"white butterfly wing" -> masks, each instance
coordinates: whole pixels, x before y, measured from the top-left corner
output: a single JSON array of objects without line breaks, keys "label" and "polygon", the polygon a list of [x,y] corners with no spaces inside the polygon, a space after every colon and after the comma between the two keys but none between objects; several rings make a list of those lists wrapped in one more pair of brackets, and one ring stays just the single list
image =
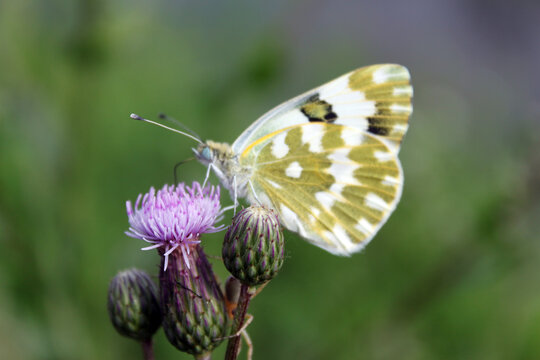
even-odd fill
[{"label": "white butterfly wing", "polygon": [[303,124],[311,122],[319,122],[351,126],[381,138],[397,154],[402,139],[408,128],[408,119],[412,112],[411,100],[413,93],[408,70],[404,66],[393,64],[381,64],[360,68],[292,99],[267,112],[242,133],[232,146],[233,151],[237,154],[242,153],[251,144],[271,133],[290,126]]}]

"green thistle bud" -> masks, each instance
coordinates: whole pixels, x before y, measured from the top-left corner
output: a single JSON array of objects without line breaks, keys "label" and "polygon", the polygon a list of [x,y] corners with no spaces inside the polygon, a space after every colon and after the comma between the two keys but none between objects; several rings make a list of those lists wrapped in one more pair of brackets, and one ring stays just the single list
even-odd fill
[{"label": "green thistle bud", "polygon": [[276,213],[271,209],[260,206],[251,206],[236,214],[225,236],[222,251],[222,256],[226,267],[232,275],[248,286],[254,286],[262,284],[272,279],[277,273],[283,264],[284,252],[284,240],[281,228]]},{"label": "green thistle bud", "polygon": [[192,354],[197,357],[211,352],[229,333],[229,319],[227,315],[225,302],[222,291],[203,250],[199,243],[180,247],[168,255],[168,266],[165,271],[164,266],[165,257],[163,257],[160,277],[162,306],[164,314],[163,327],[166,335],[170,343],[180,350]]},{"label": "green thistle bud", "polygon": [[112,280],[109,287],[108,296],[108,312],[112,323],[116,330],[121,334],[139,341],[146,341],[150,340],[161,324],[161,313],[159,303],[157,296],[157,287],[151,279],[148,274],[143,271],[135,269],[130,269],[118,273]]}]

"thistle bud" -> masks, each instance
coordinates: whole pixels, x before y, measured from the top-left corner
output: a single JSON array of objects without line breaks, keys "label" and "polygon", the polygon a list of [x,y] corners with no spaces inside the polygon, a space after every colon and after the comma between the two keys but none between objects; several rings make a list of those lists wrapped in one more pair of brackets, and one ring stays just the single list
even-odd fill
[{"label": "thistle bud", "polygon": [[250,286],[256,286],[271,280],[277,273],[283,264],[284,252],[284,240],[281,228],[276,213],[271,209],[260,206],[251,206],[236,214],[225,236],[222,251],[223,262],[230,273],[244,284]]},{"label": "thistle bud", "polygon": [[109,287],[108,296],[108,312],[112,323],[116,330],[121,334],[139,341],[149,341],[161,324],[161,313],[157,296],[157,287],[151,279],[148,274],[143,271],[135,269],[131,269],[125,271],[119,272],[112,280]]},{"label": "thistle bud", "polygon": [[[224,297],[210,265],[199,243],[190,246],[182,247],[169,254],[168,259],[169,264],[166,270],[162,267],[160,278],[162,307],[164,312],[163,327],[168,340],[173,345],[180,350],[198,356],[211,352],[229,333],[229,319],[227,315]],[[166,261],[164,256],[162,262]]]}]

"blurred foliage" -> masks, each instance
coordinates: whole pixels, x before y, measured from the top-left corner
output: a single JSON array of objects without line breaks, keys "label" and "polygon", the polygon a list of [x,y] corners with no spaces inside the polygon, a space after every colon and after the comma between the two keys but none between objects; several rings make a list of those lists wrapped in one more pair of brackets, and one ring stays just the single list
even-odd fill
[{"label": "blurred foliage", "polygon": [[[8,359],[111,359],[140,357],[138,345],[116,334],[105,312],[108,282],[119,269],[135,266],[157,273],[158,255],[138,250],[144,245],[122,234],[127,227],[124,202],[154,186],[173,181],[172,166],[191,156],[191,140],[127,118],[132,111],[153,119],[163,111],[207,138],[230,142],[258,116],[276,104],[354,68],[376,62],[398,62],[410,67],[415,88],[415,111],[401,155],[406,177],[403,199],[394,215],[364,252],[349,258],[337,258],[286,233],[288,258],[280,275],[255,299],[250,311],[256,318],[248,330],[255,344],[255,359],[540,359],[540,224],[540,163],[538,81],[538,25],[539,5],[529,0],[507,10],[501,2],[430,2],[393,2],[388,0],[366,4],[343,2],[247,2],[128,1],[10,0],[0,2],[0,338],[0,357]],[[193,162],[180,166],[180,178],[185,181],[202,180],[206,169]],[[176,352],[158,331],[157,359],[190,358]],[[205,237],[206,251],[218,256],[223,233]],[[213,264],[223,280],[227,273],[217,259]],[[223,345],[215,356],[222,357]]]}]

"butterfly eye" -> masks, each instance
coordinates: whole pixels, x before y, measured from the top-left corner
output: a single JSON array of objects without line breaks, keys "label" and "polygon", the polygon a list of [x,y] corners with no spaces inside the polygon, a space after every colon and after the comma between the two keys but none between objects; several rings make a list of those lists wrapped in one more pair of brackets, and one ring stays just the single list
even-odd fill
[{"label": "butterfly eye", "polygon": [[200,153],[201,157],[206,160],[211,161],[212,159],[212,153],[209,147],[207,146],[205,147],[204,147]]},{"label": "butterfly eye", "polygon": [[205,143],[201,143],[197,148],[192,149],[195,156],[199,161],[206,165],[212,163],[213,159],[213,153],[212,149],[210,149],[209,145]]}]

